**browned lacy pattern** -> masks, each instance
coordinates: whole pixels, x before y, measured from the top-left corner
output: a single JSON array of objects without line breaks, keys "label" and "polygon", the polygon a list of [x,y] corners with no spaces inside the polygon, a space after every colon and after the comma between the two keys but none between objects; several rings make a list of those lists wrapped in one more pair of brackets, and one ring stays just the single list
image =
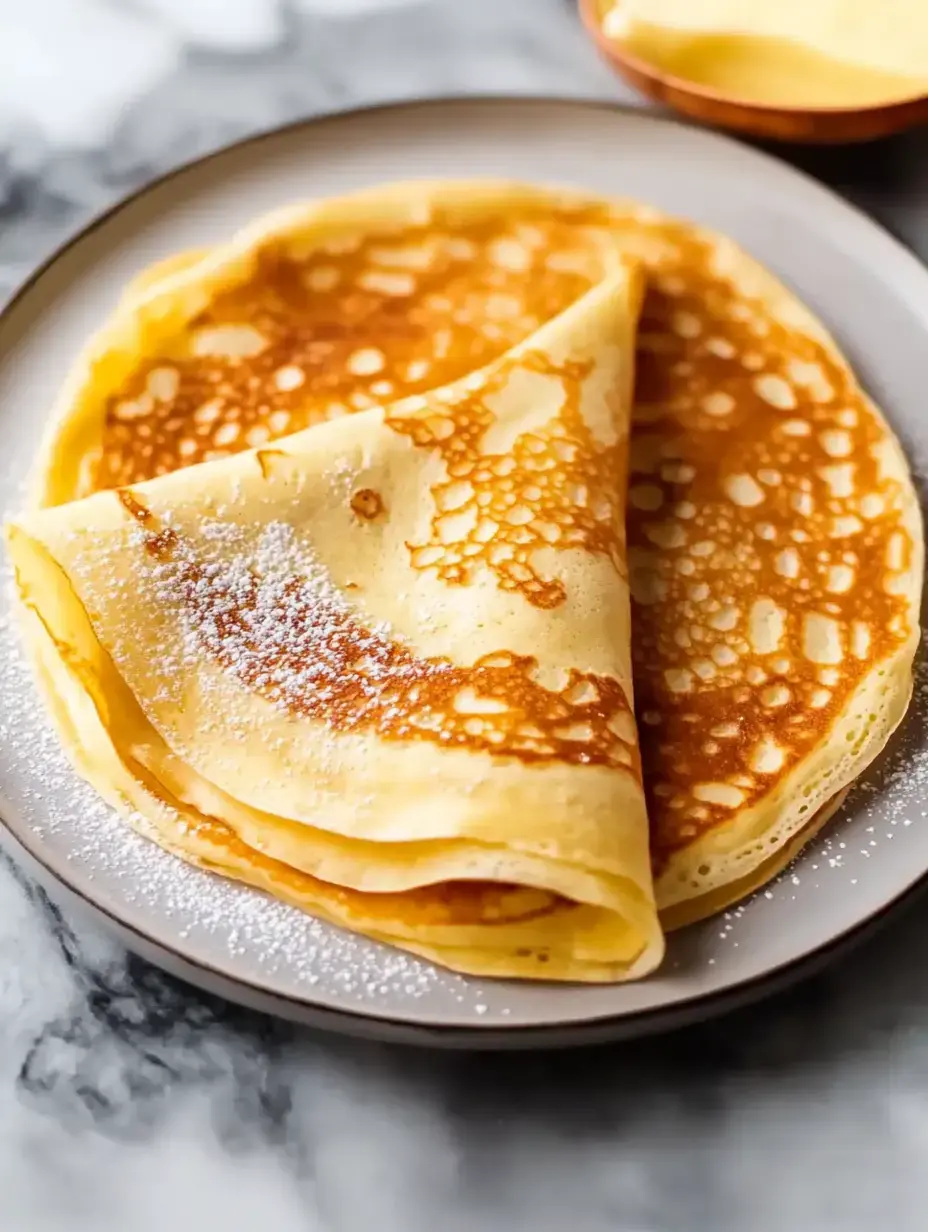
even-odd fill
[{"label": "browned lacy pattern", "polygon": [[217,296],[209,309],[192,321],[173,352],[147,361],[108,402],[102,450],[90,491],[131,484],[204,460],[222,457],[332,418],[440,386],[489,363],[577,299],[602,274],[603,210],[595,206],[554,211],[526,208],[468,225],[450,221],[438,210],[426,226],[337,239],[303,257],[277,239],[260,251],[252,279]]},{"label": "browned lacy pattern", "polygon": [[865,673],[909,633],[901,580],[913,547],[900,524],[901,485],[880,473],[879,454],[885,434],[846,374],[817,342],[781,327],[758,302],[747,300],[711,270],[710,250],[680,227],[659,229],[669,254],[656,264],[640,327],[635,431],[631,450],[628,533],[634,620],[635,689],[657,867],[669,853],[758,799],[821,739]]},{"label": "browned lacy pattern", "polygon": [[436,449],[444,461],[447,478],[431,489],[436,508],[428,543],[411,545],[411,562],[416,568],[433,569],[445,583],[467,583],[474,567],[483,564],[495,573],[501,589],[521,592],[535,607],[554,608],[567,596],[562,580],[540,575],[533,560],[538,549],[582,548],[608,556],[625,577],[624,478],[626,474],[628,442],[624,431],[612,446],[596,441],[580,413],[583,384],[593,367],[592,361],[569,361],[558,365],[539,352],[520,355],[517,367],[559,381],[564,395],[561,407],[540,429],[519,435],[505,453],[484,452],[484,439],[497,420],[489,401],[513,376],[513,366],[507,363],[488,376],[479,375],[440,395],[441,405],[430,414],[415,412],[387,417],[388,425],[423,447]]},{"label": "browned lacy pattern", "polygon": [[[294,713],[322,721],[337,731],[374,731],[380,739],[422,740],[515,758],[524,763],[557,762],[624,767],[637,778],[640,772],[633,721],[623,688],[610,677],[571,670],[562,690],[548,690],[534,679],[536,660],[506,651],[483,657],[470,667],[458,666],[443,658],[420,659],[383,630],[364,628],[330,582],[318,577],[263,578],[252,568],[235,561],[225,565],[199,561],[189,542],[159,522],[129,489],[119,489],[118,498],[143,531],[145,550],[157,563],[156,581],[160,604],[178,609],[191,625],[199,647],[250,690]],[[498,710],[488,714],[486,702],[498,702]]]}]

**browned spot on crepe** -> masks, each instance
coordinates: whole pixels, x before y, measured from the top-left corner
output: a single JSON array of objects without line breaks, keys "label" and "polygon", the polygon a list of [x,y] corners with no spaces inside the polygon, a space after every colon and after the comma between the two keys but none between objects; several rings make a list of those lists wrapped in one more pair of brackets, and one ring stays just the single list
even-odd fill
[{"label": "browned spot on crepe", "polygon": [[380,493],[368,488],[363,488],[353,493],[350,503],[352,510],[358,518],[368,521],[373,521],[383,514],[385,506]]}]

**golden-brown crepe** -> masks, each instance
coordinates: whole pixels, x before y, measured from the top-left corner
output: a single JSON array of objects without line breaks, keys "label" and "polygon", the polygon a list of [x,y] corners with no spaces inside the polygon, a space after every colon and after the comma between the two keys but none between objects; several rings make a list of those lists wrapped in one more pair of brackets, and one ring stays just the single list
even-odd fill
[{"label": "golden-brown crepe", "polygon": [[83,774],[141,829],[186,858],[264,888],[319,915],[469,973],[612,981],[644,974],[658,963],[663,949],[650,875],[646,816],[632,706],[624,500],[634,332],[642,285],[633,271],[619,270],[497,364],[450,387],[313,428],[267,447],[23,516],[8,532],[30,647],[66,745]]},{"label": "golden-brown crepe", "polygon": [[[604,277],[622,251],[641,260],[649,275],[640,333],[628,531],[633,598],[634,670],[658,903],[668,928],[710,914],[769,880],[822,824],[842,792],[875,756],[906,709],[917,636],[924,538],[911,481],[894,437],[817,320],[781,285],[730,241],[640,206],[506,183],[399,185],[276,215],[218,251],[171,258],[140,278],[64,393],[40,468],[38,499],[49,504],[287,435],[294,428],[446,381],[492,358]],[[194,354],[200,332],[232,327],[262,330],[269,346],[237,357]],[[377,373],[350,359],[370,347],[383,358]],[[403,278],[372,296],[370,276],[407,272]],[[412,547],[425,560],[438,547],[435,534]],[[437,573],[455,585],[457,563]],[[292,290],[316,282],[311,296]]]}]

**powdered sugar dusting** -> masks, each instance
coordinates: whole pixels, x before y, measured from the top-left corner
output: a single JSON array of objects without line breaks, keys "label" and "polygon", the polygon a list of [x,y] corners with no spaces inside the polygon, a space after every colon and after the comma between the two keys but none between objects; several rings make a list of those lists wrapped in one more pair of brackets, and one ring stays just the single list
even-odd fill
[{"label": "powdered sugar dusting", "polygon": [[[346,668],[346,627],[351,620],[350,656],[366,666],[353,677],[359,695],[353,699],[355,708],[380,701],[385,671],[395,686],[397,677],[413,678],[417,671],[408,663],[388,663],[384,648],[397,639],[385,622],[363,630],[352,619],[354,613],[323,567],[298,545],[292,526],[275,520],[262,529],[254,552],[239,551],[220,561],[200,560],[183,539],[178,539],[170,554],[149,564],[158,606],[175,614],[185,629],[185,663],[195,664],[204,650],[238,679],[284,709],[299,710],[308,694],[319,704],[331,700]],[[209,539],[240,549],[239,527],[214,523]],[[428,664],[430,675],[446,675],[447,664]],[[140,528],[132,533],[143,544],[152,537]]]},{"label": "powdered sugar dusting", "polygon": [[[235,540],[219,540],[227,550],[215,557],[175,527],[169,514],[150,511],[126,488],[116,495],[134,522],[133,587],[146,586],[151,607],[166,617],[159,676],[165,682],[198,670],[205,658],[218,665],[251,695],[258,695],[284,710],[346,733],[374,729],[381,739],[430,741],[448,747],[463,747],[530,762],[557,761],[581,765],[605,764],[638,777],[634,727],[626,693],[618,679],[569,669],[565,688],[551,691],[534,678],[536,659],[501,648],[466,667],[441,657],[421,658],[383,622],[366,624],[290,524],[276,521],[251,527],[250,546],[243,550]],[[489,714],[470,714],[469,692],[489,704]],[[122,621],[126,629],[138,617],[131,610]],[[225,701],[221,723],[227,728],[231,721]],[[180,653],[176,633],[182,631]]]},{"label": "powdered sugar dusting", "polygon": [[5,609],[0,615],[0,685],[5,703],[0,718],[0,806],[6,819],[38,857],[54,867],[66,847],[64,878],[84,887],[125,922],[184,955],[245,982],[253,982],[269,990],[350,1011],[395,1013],[398,1001],[416,1001],[439,993],[443,1003],[453,1000],[465,1018],[485,1014],[485,985],[432,966],[427,962],[323,923],[258,891],[188,865],[132,830],[71,768],[41,708],[10,609],[11,578],[5,565],[0,576]]}]

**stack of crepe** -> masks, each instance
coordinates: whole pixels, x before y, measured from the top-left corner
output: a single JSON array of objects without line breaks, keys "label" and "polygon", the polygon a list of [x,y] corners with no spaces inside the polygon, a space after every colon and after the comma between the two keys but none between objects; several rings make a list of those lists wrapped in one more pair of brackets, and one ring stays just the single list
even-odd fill
[{"label": "stack of crepe", "polygon": [[910,693],[922,568],[922,530],[913,489],[899,445],[820,324],[772,277],[726,240],[637,206],[503,182],[396,184],[272,215],[214,250],[176,255],[139,277],[73,370],[42,446],[31,508],[7,528],[28,645],[45,700],[75,766],[133,825],[180,857],[263,889],[326,919],[472,974],[587,981],[635,979],[659,965],[665,929],[704,917],[765,883],[806,843],[901,719]]}]

